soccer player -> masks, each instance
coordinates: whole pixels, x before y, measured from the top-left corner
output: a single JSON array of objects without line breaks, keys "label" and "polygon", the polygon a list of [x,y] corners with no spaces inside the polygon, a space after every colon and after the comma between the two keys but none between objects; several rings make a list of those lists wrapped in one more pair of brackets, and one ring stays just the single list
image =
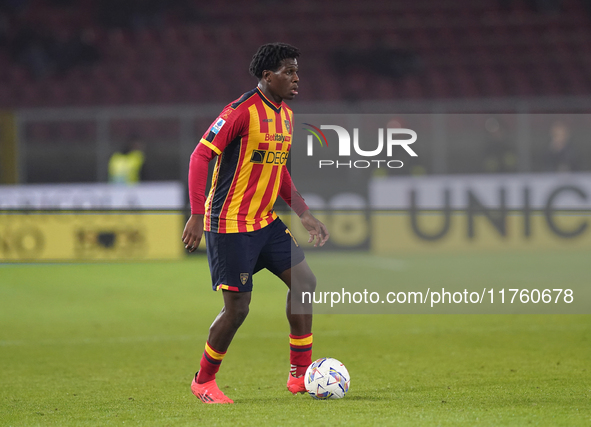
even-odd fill
[{"label": "soccer player", "polygon": [[[312,341],[312,311],[292,313],[291,293],[305,290],[313,291],[317,281],[306,261],[302,250],[289,231],[273,210],[274,202],[279,194],[300,218],[315,246],[323,246],[330,236],[326,227],[311,214],[305,202],[296,189],[285,165],[292,141],[293,113],[283,100],[293,100],[298,93],[298,48],[282,43],[274,43],[261,46],[253,57],[250,66],[250,73],[258,79],[258,85],[225,108],[204,135],[191,156],[189,171],[189,193],[192,213],[186,224],[182,237],[185,248],[192,252],[196,249],[205,230],[207,252],[214,290],[222,290],[224,306],[211,326],[198,371],[191,384],[192,391],[203,403],[233,403],[216,385],[215,376],[234,336],[248,314],[254,274],[265,267],[277,276],[288,286],[286,309],[290,330],[290,371],[286,387],[294,394],[305,392],[304,373],[311,363]],[[217,156],[209,197],[205,200],[205,192],[209,161]]]}]

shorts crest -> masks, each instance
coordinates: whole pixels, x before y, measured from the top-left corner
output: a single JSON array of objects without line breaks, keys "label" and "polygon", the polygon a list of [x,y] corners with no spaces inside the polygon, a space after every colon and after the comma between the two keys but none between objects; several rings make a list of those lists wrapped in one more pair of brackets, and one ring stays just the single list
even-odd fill
[{"label": "shorts crest", "polygon": [[245,285],[248,280],[249,274],[250,273],[240,273],[240,278],[242,285]]}]

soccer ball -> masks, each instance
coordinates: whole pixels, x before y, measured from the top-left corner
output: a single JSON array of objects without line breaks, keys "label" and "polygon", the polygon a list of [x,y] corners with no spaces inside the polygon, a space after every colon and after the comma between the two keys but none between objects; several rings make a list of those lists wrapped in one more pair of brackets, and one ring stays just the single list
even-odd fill
[{"label": "soccer ball", "polygon": [[349,388],[350,382],[350,378],[349,373],[345,366],[339,361],[333,358],[322,358],[313,362],[307,369],[305,376],[305,386],[307,391],[313,398],[322,400],[331,399],[338,399],[344,397]]}]

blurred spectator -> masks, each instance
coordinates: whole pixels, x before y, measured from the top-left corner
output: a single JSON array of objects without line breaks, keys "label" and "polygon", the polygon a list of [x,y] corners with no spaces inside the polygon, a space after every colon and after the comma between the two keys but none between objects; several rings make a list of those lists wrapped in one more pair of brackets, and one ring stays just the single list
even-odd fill
[{"label": "blurred spectator", "polygon": [[9,29],[8,18],[1,13],[3,12],[0,12],[0,48],[4,48],[7,44],[8,40],[8,33]]},{"label": "blurred spectator", "polygon": [[97,3],[96,5],[98,9],[97,14],[99,23],[107,28],[129,28],[130,26],[131,2],[127,0],[104,0]]},{"label": "blurred spectator", "polygon": [[384,80],[399,81],[410,75],[415,74],[420,70],[420,62],[417,54],[406,47],[405,43],[396,38],[390,37],[383,39],[365,34],[366,38],[359,34],[357,38],[350,39],[346,47],[334,49],[331,56],[332,68],[339,75],[349,82],[345,85],[343,94],[345,99],[350,102],[356,102],[367,97],[367,84],[377,76]]},{"label": "blurred spectator", "polygon": [[136,30],[148,28],[155,28],[162,27],[164,23],[164,14],[166,10],[166,1],[162,0],[135,0],[131,17],[132,28]]},{"label": "blurred spectator", "polygon": [[57,38],[52,36],[41,29],[28,26],[24,26],[7,42],[9,51],[13,60],[27,68],[34,78],[41,79],[55,73],[63,74],[75,67],[92,65],[100,59],[99,51],[95,43],[95,38],[93,30],[86,30],[72,38],[67,32],[62,32]]},{"label": "blurred spectator", "polygon": [[56,67],[58,73],[63,74],[74,67],[81,66],[91,66],[100,60],[100,54],[95,42],[95,36],[93,30],[88,29],[73,37],[69,37],[65,34],[62,34],[61,38],[55,41],[53,51],[53,57]]},{"label": "blurred spectator", "polygon": [[571,131],[568,125],[562,121],[557,121],[553,123],[550,132],[550,142],[547,154],[547,166],[549,171],[563,172],[567,172],[576,170],[576,162],[577,164],[576,153],[573,144],[571,135]]},{"label": "blurred spectator", "polygon": [[53,68],[52,53],[51,55],[52,45],[52,40],[48,34],[38,28],[23,26],[9,42],[9,51],[14,61],[19,63],[26,67],[35,78],[43,78],[52,72]]},{"label": "blurred spectator", "polygon": [[508,136],[503,124],[499,119],[492,117],[488,117],[485,122],[484,171],[491,173],[498,173],[513,172],[516,170],[517,160],[514,150],[513,143]]},{"label": "blurred spectator", "polygon": [[176,20],[180,22],[187,23],[195,23],[204,20],[200,9],[198,4],[191,0],[176,0],[178,1],[172,2],[168,5],[170,15]]},{"label": "blurred spectator", "polygon": [[61,8],[69,7],[75,4],[76,2],[76,0],[48,0],[51,5],[57,7],[63,7]]},{"label": "blurred spectator", "polygon": [[333,65],[335,69],[342,73],[343,72],[355,71],[357,69],[365,69],[375,74],[394,79],[399,79],[409,74],[417,73],[419,66],[419,62],[416,54],[408,49],[400,47],[392,47],[379,44],[371,48],[360,50],[347,48],[335,51],[333,55]]},{"label": "blurred spectator", "polygon": [[4,12],[10,14],[18,14],[25,11],[31,1],[27,0],[0,0],[0,12]]},{"label": "blurred spectator", "polygon": [[562,0],[530,0],[531,5],[533,10],[540,13],[551,14],[556,14],[560,12],[562,8]]},{"label": "blurred spectator", "polygon": [[[534,11],[540,13],[552,14],[559,13],[562,8],[562,0],[527,0],[528,6]],[[519,7],[519,3],[514,0],[497,0],[500,10],[505,11],[505,12],[510,11],[514,6],[516,2]],[[588,0],[581,0],[586,1]]]},{"label": "blurred spectator", "polygon": [[143,169],[145,158],[142,141],[137,137],[132,137],[122,151],[114,153],[111,157],[109,163],[109,182],[114,183],[132,185],[140,182],[143,178]]},{"label": "blurred spectator", "polygon": [[583,4],[583,6],[587,12],[590,18],[591,16],[591,0],[581,0]]},{"label": "blurred spectator", "polygon": [[118,28],[139,30],[140,29],[160,27],[164,24],[164,17],[167,7],[166,1],[162,0],[105,0],[98,3],[98,9],[99,23],[109,28]]}]

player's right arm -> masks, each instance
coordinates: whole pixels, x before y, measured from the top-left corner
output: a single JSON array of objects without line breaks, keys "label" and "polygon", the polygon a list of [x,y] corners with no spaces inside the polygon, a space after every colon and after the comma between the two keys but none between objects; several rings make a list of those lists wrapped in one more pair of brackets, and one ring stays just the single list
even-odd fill
[{"label": "player's right arm", "polygon": [[182,236],[182,240],[186,249],[193,253],[199,245],[204,232],[205,194],[209,162],[216,156],[221,154],[226,147],[237,137],[242,135],[248,122],[248,118],[243,111],[235,110],[228,106],[212,124],[203,136],[190,158],[188,184],[191,209],[191,215],[186,224]]},{"label": "player's right arm", "polygon": [[188,185],[189,183],[189,194],[191,209],[191,215],[186,224],[182,236],[182,240],[185,245],[185,248],[191,252],[195,251],[199,244],[203,235],[204,226],[205,200],[205,193],[208,169],[208,165],[214,156],[214,152],[203,144],[199,143],[190,158]]}]

